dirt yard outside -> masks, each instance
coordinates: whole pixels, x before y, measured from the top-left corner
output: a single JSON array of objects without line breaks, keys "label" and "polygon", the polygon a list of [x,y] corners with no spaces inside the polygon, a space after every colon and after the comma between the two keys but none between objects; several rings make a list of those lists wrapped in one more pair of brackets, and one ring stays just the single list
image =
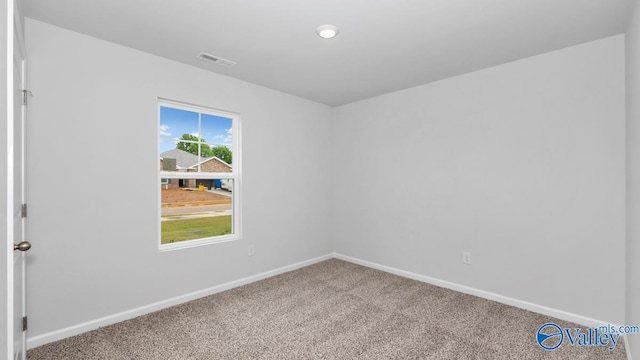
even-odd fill
[{"label": "dirt yard outside", "polygon": [[200,191],[196,189],[161,189],[161,208],[182,207],[188,207],[212,205],[217,205],[232,204],[232,198],[227,196],[221,195],[206,191]]},{"label": "dirt yard outside", "polygon": [[189,240],[207,238],[231,234],[233,233],[232,214],[232,197],[206,191],[201,191],[197,189],[161,189],[161,243],[165,244]]}]

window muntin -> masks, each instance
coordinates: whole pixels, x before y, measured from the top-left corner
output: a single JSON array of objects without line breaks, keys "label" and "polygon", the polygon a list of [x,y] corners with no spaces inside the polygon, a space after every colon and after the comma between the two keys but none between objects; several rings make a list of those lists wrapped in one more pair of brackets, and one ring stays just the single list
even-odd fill
[{"label": "window muntin", "polygon": [[236,239],[240,237],[239,199],[240,195],[239,160],[239,118],[236,114],[168,101],[160,100],[158,108],[159,118],[159,128],[160,240],[160,250],[168,250]]}]

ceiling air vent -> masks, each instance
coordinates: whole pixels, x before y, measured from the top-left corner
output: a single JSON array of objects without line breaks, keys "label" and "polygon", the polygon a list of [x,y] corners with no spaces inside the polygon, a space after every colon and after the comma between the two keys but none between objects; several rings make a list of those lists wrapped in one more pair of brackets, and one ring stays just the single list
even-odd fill
[{"label": "ceiling air vent", "polygon": [[218,65],[220,65],[228,68],[232,67],[238,63],[228,60],[209,54],[203,52],[198,55],[200,59],[212,62]]}]

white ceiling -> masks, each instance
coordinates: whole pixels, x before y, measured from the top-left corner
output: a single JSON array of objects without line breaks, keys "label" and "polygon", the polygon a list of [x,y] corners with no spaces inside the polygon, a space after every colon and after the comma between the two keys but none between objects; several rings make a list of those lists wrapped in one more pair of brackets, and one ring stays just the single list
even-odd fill
[{"label": "white ceiling", "polygon": [[[85,34],[329,105],[335,106],[410,87],[624,32],[630,0],[161,0],[22,0],[23,11],[26,16]],[[239,63],[234,68],[227,68],[198,59],[197,55],[203,51]],[[340,33],[334,40],[324,40],[316,35],[315,29],[326,22],[340,27]]]}]

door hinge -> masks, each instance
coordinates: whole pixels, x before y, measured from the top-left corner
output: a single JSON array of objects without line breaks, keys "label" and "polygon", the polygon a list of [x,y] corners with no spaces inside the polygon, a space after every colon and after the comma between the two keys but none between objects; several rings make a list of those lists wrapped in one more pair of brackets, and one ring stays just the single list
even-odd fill
[{"label": "door hinge", "polygon": [[27,316],[24,316],[22,319],[22,331],[27,331],[28,325],[28,321]]},{"label": "door hinge", "polygon": [[27,216],[27,204],[22,204],[21,207],[21,218],[26,218]]},{"label": "door hinge", "polygon": [[22,90],[22,105],[24,105],[26,106],[27,104],[28,90],[24,89],[26,90]]}]

